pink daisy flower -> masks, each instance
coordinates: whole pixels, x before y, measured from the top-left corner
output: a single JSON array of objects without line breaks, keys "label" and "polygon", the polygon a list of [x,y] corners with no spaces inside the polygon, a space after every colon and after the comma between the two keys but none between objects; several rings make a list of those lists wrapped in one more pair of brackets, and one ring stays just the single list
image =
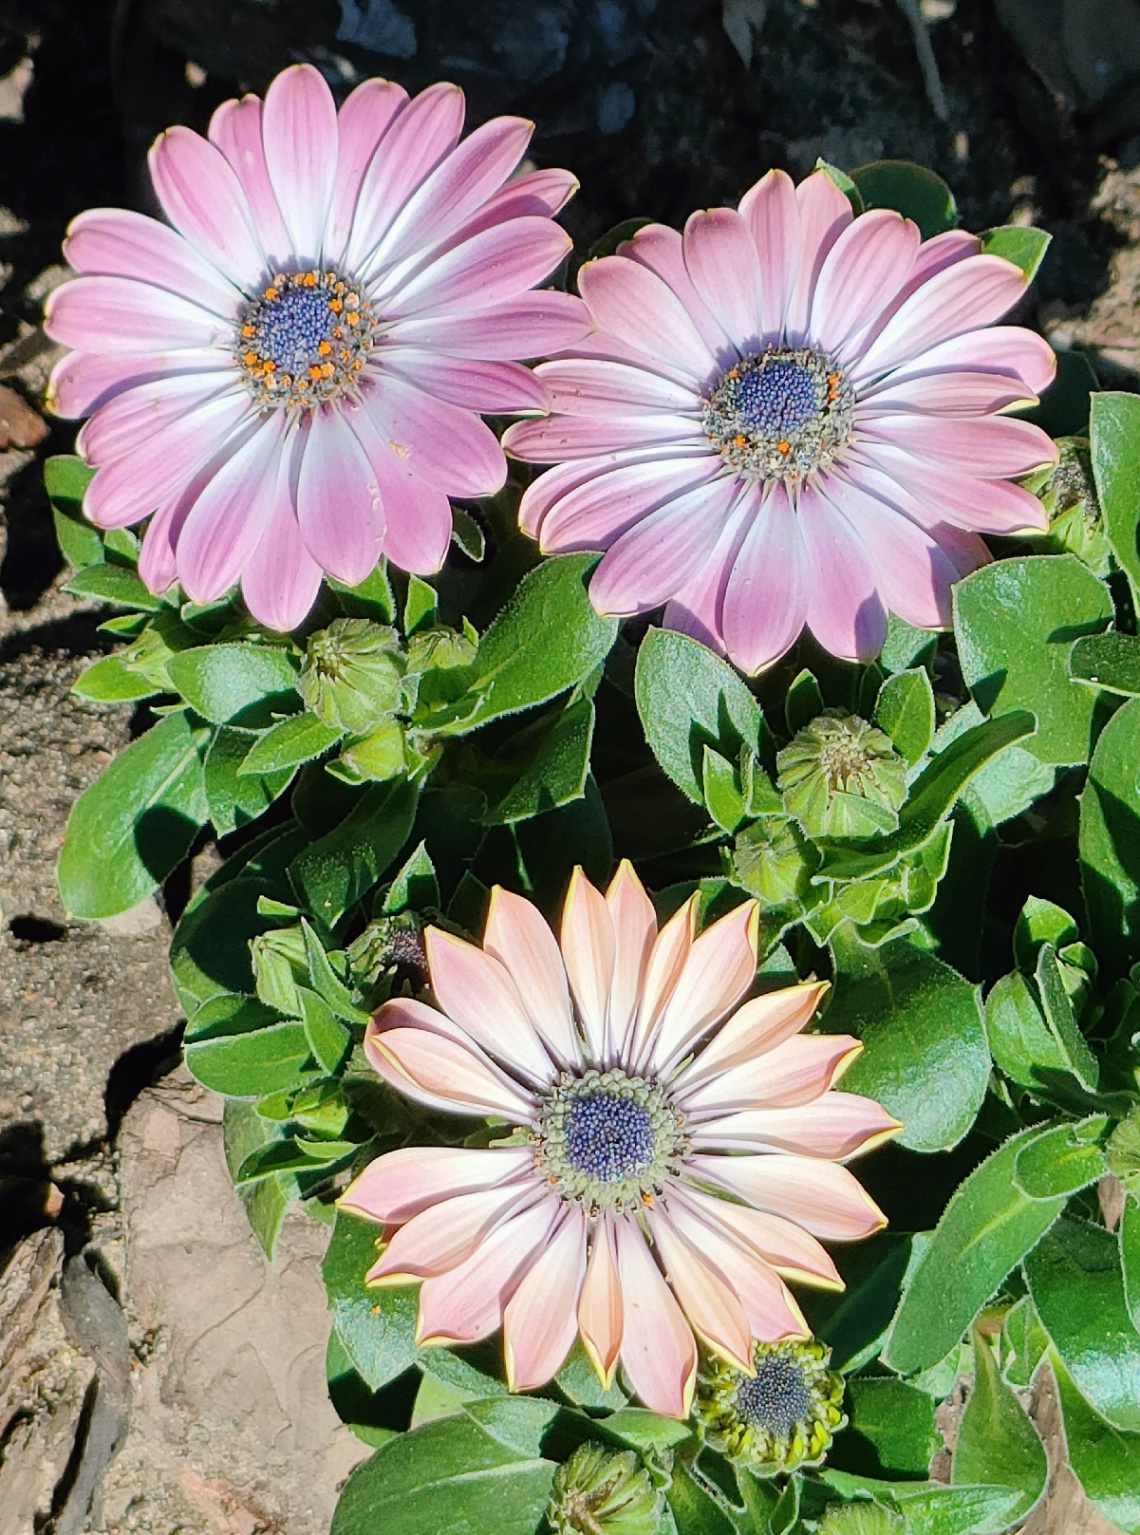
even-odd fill
[{"label": "pink daisy flower", "polygon": [[514,176],[534,126],[520,118],[494,118],[461,142],[465,98],[456,86],[438,83],[414,97],[384,79],[360,84],[339,109],[319,72],[304,64],[284,70],[265,93],[223,103],[204,138],[180,126],[160,135],[149,155],[155,192],[171,227],[124,209],[91,210],[72,222],[64,250],[79,277],[53,292],[47,304],[47,333],[73,349],[52,374],[55,407],[65,417],[91,416],[79,434],[79,450],[97,469],[84,501],[87,514],[101,528],[123,527],[149,516],[139,571],[156,593],[177,580],[195,602],[212,601],[240,579],[247,606],[262,623],[287,631],[305,618],[324,572],[352,586],[365,578],[383,553],[403,569],[427,575],[442,565],[453,526],[448,496],[482,497],[502,487],[507,467],[496,437],[476,413],[545,410],[546,390],[516,359],[545,355],[582,337],[590,324],[580,299],[555,292],[529,292],[564,258],[571,241],[551,219],[577,186],[570,173],[555,169]]},{"label": "pink daisy flower", "polygon": [[379,1157],[345,1191],[343,1207],[396,1229],[366,1280],[383,1283],[420,1281],[418,1341],[465,1345],[503,1328],[508,1381],[513,1389],[536,1389],[558,1372],[578,1332],[603,1382],[612,1382],[619,1360],[640,1400],[659,1413],[683,1417],[689,1411],[697,1366],[695,1331],[712,1351],[751,1375],[752,1341],[804,1336],[808,1330],[782,1276],[842,1289],[836,1267],[817,1239],[863,1239],[885,1224],[880,1211],[840,1162],[877,1144],[899,1127],[876,1102],[831,1087],[862,1046],[851,1036],[800,1035],[826,986],[809,982],[742,1002],[756,975],[757,903],[749,901],[695,937],[695,896],[659,931],[649,896],[626,861],[604,896],[577,870],[566,899],[559,943],[532,903],[498,888],[493,894],[482,950],[434,928],[425,933],[431,980],[441,1011],[409,998],[386,1002],[365,1033],[367,1059],[391,1086],[433,1108],[501,1118],[517,1128],[488,1149],[408,1147]]},{"label": "pink daisy flower", "polygon": [[550,419],[515,424],[503,439],[510,454],[530,462],[559,465],[530,486],[520,508],[521,525],[547,552],[606,550],[590,586],[593,603],[604,614],[631,615],[666,603],[665,624],[701,639],[751,674],[783,655],[806,625],[822,646],[839,657],[868,660],[881,650],[889,611],[920,627],[949,623],[951,583],[990,558],[979,535],[1043,528],[1041,504],[1009,479],[1057,458],[1055,446],[1040,427],[996,414],[1014,404],[1032,402],[1054,375],[1055,359],[1044,339],[1019,327],[984,329],[1005,314],[1026,290],[1023,272],[957,229],[922,243],[914,223],[883,209],[855,218],[848,200],[823,170],[796,187],[785,173],[772,170],[744,196],[739,208],[694,212],[681,235],[659,224],[642,228],[616,255],[586,264],[578,280],[597,331],[537,370],[554,403]]}]

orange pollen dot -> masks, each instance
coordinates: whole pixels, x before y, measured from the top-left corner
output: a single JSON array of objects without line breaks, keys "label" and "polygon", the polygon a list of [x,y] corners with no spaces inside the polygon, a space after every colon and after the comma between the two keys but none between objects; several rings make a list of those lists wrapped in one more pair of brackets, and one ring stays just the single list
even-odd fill
[{"label": "orange pollen dot", "polygon": [[278,288],[272,285],[263,290],[263,297],[267,300],[272,300],[278,297]]},{"label": "orange pollen dot", "polygon": [[332,376],[335,371],[335,365],[331,362],[326,362],[320,366],[320,372],[321,376],[328,377]]},{"label": "orange pollen dot", "polygon": [[249,339],[255,335],[255,327],[249,324],[245,324],[242,328],[242,334],[244,338]]},{"label": "orange pollen dot", "polygon": [[339,314],[343,309],[343,303],[338,297],[330,300],[328,306],[331,312]]},{"label": "orange pollen dot", "polygon": [[347,284],[342,280],[335,282],[334,291],[337,295],[342,295],[346,290]]},{"label": "orange pollen dot", "polygon": [[304,274],[301,278],[302,284],[307,287],[312,287],[316,286],[318,279],[318,272],[312,271]]},{"label": "orange pollen dot", "polygon": [[318,353],[326,356],[333,350],[330,342],[326,340],[321,340],[318,345]]},{"label": "orange pollen dot", "polygon": [[786,454],[790,452],[791,444],[786,440],[780,440],[777,444],[778,451],[782,454]]},{"label": "orange pollen dot", "polygon": [[364,365],[364,362],[362,358],[356,358],[353,363],[353,370],[357,372],[361,371]]},{"label": "orange pollen dot", "polygon": [[257,363],[257,354],[252,351],[246,351],[243,355],[243,362],[246,367],[252,368]]},{"label": "orange pollen dot", "polygon": [[742,435],[737,434],[732,440],[732,446],[739,448],[744,448],[747,444],[747,439]]},{"label": "orange pollen dot", "polygon": [[307,370],[309,378],[314,380],[318,379],[322,376],[323,372],[322,366],[313,364]]}]

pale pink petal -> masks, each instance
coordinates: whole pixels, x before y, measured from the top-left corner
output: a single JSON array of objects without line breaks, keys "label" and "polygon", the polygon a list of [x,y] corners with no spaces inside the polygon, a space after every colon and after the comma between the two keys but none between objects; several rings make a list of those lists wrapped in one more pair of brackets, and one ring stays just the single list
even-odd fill
[{"label": "pale pink petal", "polygon": [[254,426],[250,434],[215,473],[187,513],[175,544],[180,582],[190,600],[201,603],[213,602],[237,582],[269,521],[274,501],[273,491],[286,428],[282,413],[274,413]]},{"label": "pale pink petal", "polygon": [[453,522],[450,504],[446,494],[417,477],[406,457],[399,457],[393,447],[378,432],[366,410],[353,412],[350,423],[367,456],[378,492],[383,522],[383,552],[398,568],[421,575],[431,575],[442,566],[451,538]]},{"label": "pale pink petal", "polygon": [[717,371],[716,361],[677,294],[645,265],[617,255],[585,264],[578,275],[579,289],[597,325],[652,359],[659,359],[701,384]]},{"label": "pale pink petal", "polygon": [[725,475],[674,498],[621,535],[612,545],[590,580],[590,598],[597,611],[625,616],[652,609],[670,597],[689,580],[712,551],[740,489],[735,477]]},{"label": "pale pink petal", "polygon": [[[696,288],[685,264],[682,234],[661,224],[652,224],[639,229],[633,237],[619,246],[617,254],[639,263],[660,277],[680,300],[709,352],[725,367],[737,357],[736,349]],[[685,382],[685,374],[669,367],[669,358],[662,357],[654,365],[658,371],[665,368],[680,381]]]},{"label": "pale pink petal", "polygon": [[807,557],[809,580],[808,626],[821,645],[832,654],[848,660],[869,660],[880,652],[886,633],[886,614],[877,592],[876,572],[864,545],[845,520],[815,487],[805,484],[800,491],[797,509]]},{"label": "pale pink petal", "polygon": [[752,232],[760,263],[761,318],[764,334],[778,340],[781,336],[800,260],[800,218],[794,183],[788,173],[773,169],[766,173],[741,199],[740,212]]},{"label": "pale pink petal", "polygon": [[249,293],[264,275],[265,258],[250,217],[249,205],[236,174],[219,149],[188,128],[177,124],[160,135],[150,150],[148,158],[154,189],[165,213],[179,233],[192,244],[203,257],[239,287]]},{"label": "pale pink petal", "polygon": [[465,1031],[445,1015],[413,999],[399,998],[384,1004],[365,1032],[364,1051],[374,1069],[404,1092],[432,1106],[485,1115],[500,1115],[518,1122],[530,1122],[536,1102],[530,1092],[496,1065]]},{"label": "pale pink petal", "polygon": [[[581,415],[645,414],[657,411],[674,414],[691,410],[699,412],[703,402],[697,389],[674,382],[646,369],[598,358],[555,359],[539,366],[538,375],[548,390],[552,408],[564,414]],[[634,407],[617,412],[615,406]]]},{"label": "pale pink petal", "polygon": [[688,635],[723,656],[726,652],[723,630],[723,607],[725,594],[744,540],[753,520],[746,514],[754,496],[750,488],[724,525],[714,548],[704,565],[667,603],[662,621],[663,627]]},{"label": "pale pink petal", "polygon": [[811,338],[827,352],[842,353],[843,343],[869,321],[893,298],[913,265],[920,238],[917,226],[892,210],[880,209],[867,212],[847,227],[833,245],[824,262],[816,284],[809,323]]},{"label": "pale pink petal", "polygon": [[844,1160],[870,1150],[897,1132],[901,1125],[874,1100],[841,1091],[828,1091],[812,1102],[795,1107],[740,1111],[693,1126],[692,1143],[696,1150],[765,1150],[795,1153],[800,1156]]},{"label": "pale pink petal", "polygon": [[893,373],[865,394],[856,408],[856,427],[877,417],[909,412],[938,417],[968,417],[989,415],[1013,405],[1034,404],[1037,399],[1018,376],[990,371],[973,371],[947,369],[905,378]]},{"label": "pale pink petal", "polygon": [[[229,327],[197,304],[151,284],[116,276],[83,276],[63,284],[50,294],[45,304],[45,331],[52,339],[85,352],[122,354],[210,347],[229,332]],[[218,350],[216,366],[224,366],[229,360],[227,353]],[[133,357],[134,365],[142,367],[141,359]]]},{"label": "pale pink petal", "polygon": [[606,893],[606,903],[610,911],[615,941],[615,958],[608,1013],[608,1053],[615,1057],[624,1054],[640,1001],[646,971],[657,933],[656,911],[629,860],[623,859]]},{"label": "pale pink petal", "polygon": [[535,1177],[524,1182],[467,1193],[434,1204],[413,1217],[394,1234],[383,1252],[364,1277],[369,1283],[382,1279],[403,1283],[448,1272],[467,1260],[502,1222],[546,1196],[543,1187]]},{"label": "pale pink petal", "polygon": [[859,437],[899,447],[924,462],[989,479],[1017,476],[1048,463],[1057,462],[1058,450],[1050,437],[1042,429],[1031,422],[1009,418],[953,421],[910,415],[880,416],[862,423]]},{"label": "pale pink petal", "polygon": [[234,170],[246,198],[251,219],[264,255],[268,274],[292,263],[293,243],[284,223],[267,169],[262,134],[262,104],[258,96],[248,95],[239,100],[229,100],[221,104],[212,116],[208,131],[208,138],[221,152]]},{"label": "pale pink petal", "polygon": [[922,244],[905,281],[887,304],[877,311],[872,323],[864,330],[860,339],[860,348],[865,350],[873,338],[877,336],[905,301],[935,274],[964,259],[980,253],[981,243],[978,237],[960,229],[943,232]]},{"label": "pale pink petal", "polygon": [[604,898],[578,866],[572,875],[563,909],[560,936],[562,958],[585,1038],[587,1058],[596,1065],[604,1058],[608,1004],[615,963],[615,937],[611,914]]},{"label": "pale pink petal", "polygon": [[526,172],[514,177],[484,202],[481,207],[449,235],[448,245],[457,244],[484,230],[517,217],[538,216],[554,216],[578,189],[578,180],[568,171],[551,168]]},{"label": "pale pink petal", "polygon": [[544,1199],[498,1227],[470,1258],[449,1273],[426,1279],[420,1289],[416,1342],[422,1346],[472,1343],[491,1334],[501,1325],[504,1308],[533,1261],[545,1248],[551,1231],[563,1207],[558,1199]]},{"label": "pale pink petal", "polygon": [[751,1370],[751,1329],[740,1298],[723,1276],[679,1230],[671,1218],[670,1202],[661,1200],[647,1214],[648,1224],[670,1284],[688,1320],[709,1348],[743,1370]]},{"label": "pale pink petal", "polygon": [[533,903],[498,886],[493,887],[483,941],[483,950],[501,964],[511,976],[531,1024],[560,1066],[569,1067],[580,1064],[581,1054],[573,1017],[565,969],[555,936]]},{"label": "pale pink petal", "polygon": [[431,315],[404,320],[392,326],[387,337],[394,344],[434,349],[452,356],[497,360],[514,360],[544,357],[579,342],[591,328],[589,312],[580,299],[568,294],[544,291],[527,293],[473,313],[454,315]]},{"label": "pale pink petal", "polygon": [[686,224],[683,236],[683,250],[686,267],[698,292],[732,343],[742,355],[758,349],[763,329],[761,319],[761,276],[756,244],[748,225],[740,213],[726,207],[692,214]]},{"label": "pale pink petal", "polygon": [[291,237],[294,257],[299,263],[320,262],[326,221],[337,173],[338,135],[336,107],[331,92],[318,70],[310,64],[295,64],[278,73],[267,90],[262,113],[262,133],[267,171],[286,227]]},{"label": "pale pink petal", "polygon": [[658,445],[678,448],[687,453],[708,453],[708,440],[696,416],[660,413],[648,413],[641,415],[586,416],[560,415],[514,423],[503,436],[503,448],[513,456],[526,462],[553,463],[572,458],[588,458]]},{"label": "pale pink petal", "polygon": [[737,1004],[755,980],[757,962],[759,906],[755,900],[747,900],[702,932],[693,943],[661,1015],[652,1048],[650,1063],[653,1072],[664,1074],[679,1062],[697,1040]]},{"label": "pale pink petal", "polygon": [[223,450],[232,433],[241,428],[252,414],[249,399],[239,394],[224,394],[186,414],[130,452],[98,469],[84,494],[84,513],[100,527],[126,526],[149,514],[182,488],[193,472],[217,450]]},{"label": "pale pink petal", "polygon": [[552,1085],[556,1070],[530,1020],[511,975],[504,964],[484,950],[436,927],[427,927],[424,938],[431,984],[441,1008],[492,1056],[539,1087]]},{"label": "pale pink petal", "polygon": [[623,1302],[617,1266],[616,1247],[612,1214],[605,1210],[595,1222],[587,1268],[578,1307],[578,1323],[584,1347],[606,1389],[611,1385],[617,1366],[623,1331]]},{"label": "pale pink petal", "polygon": [[386,346],[380,356],[380,366],[384,372],[390,372],[448,404],[488,414],[549,410],[551,402],[542,380],[530,369],[516,362],[453,358],[422,349]]},{"label": "pale pink petal", "polygon": [[185,515],[179,517],[181,497],[175,497],[160,508],[150,519],[142,538],[138,563],[138,574],[151,593],[160,594],[168,590],[177,578],[177,565],[175,549],[176,537]]},{"label": "pale pink petal", "polygon": [[[703,1255],[709,1268],[713,1268],[741,1304],[749,1336],[771,1342],[791,1336],[809,1336],[809,1329],[786,1285],[766,1258],[706,1214],[706,1207],[728,1201],[705,1199],[700,1206],[687,1190],[675,1186],[668,1192],[668,1212],[679,1235],[693,1253]],[[751,1367],[751,1349],[743,1363]]]},{"label": "pale pink petal", "polygon": [[533,1148],[526,1146],[487,1149],[435,1146],[411,1146],[381,1155],[368,1165],[337,1200],[338,1206],[381,1223],[402,1224],[437,1203],[520,1180],[534,1168]]},{"label": "pale pink petal", "polygon": [[419,275],[402,281],[384,279],[375,287],[376,303],[393,323],[427,313],[463,314],[481,310],[514,297],[541,281],[558,265],[572,245],[569,236],[555,222],[542,217],[516,219],[488,229],[442,255],[423,263]]},{"label": "pale pink petal", "polygon": [[940,547],[956,568],[959,579],[985,564],[991,563],[993,558],[982,538],[977,534],[954,527],[947,523],[937,523],[928,529],[937,540]]},{"label": "pale pink petal", "polygon": [[779,989],[747,1001],[725,1022],[677,1079],[678,1090],[686,1090],[722,1072],[730,1070],[775,1049],[802,1029],[811,1018],[829,983],[811,981]]},{"label": "pale pink petal", "polygon": [[416,477],[448,495],[479,497],[496,493],[506,480],[507,466],[501,447],[490,428],[474,413],[446,403],[411,384],[385,374],[362,396],[363,409],[379,437]]},{"label": "pale pink petal", "polygon": [[848,1035],[797,1035],[754,1059],[746,1061],[690,1087],[678,1081],[675,1099],[687,1114],[703,1117],[753,1107],[791,1107],[811,1102],[830,1088],[862,1050],[861,1043]]},{"label": "pale pink petal", "polygon": [[350,586],[358,585],[376,566],[382,550],[385,530],[383,508],[371,465],[342,409],[333,404],[308,413],[299,426],[304,438],[298,445],[299,469],[296,490],[297,517],[302,537],[311,557],[332,576]]},{"label": "pale pink petal", "polygon": [[666,1416],[687,1417],[691,1406],[698,1360],[695,1340],[682,1312],[654,1262],[642,1234],[631,1217],[619,1217],[614,1223],[616,1258],[623,1305],[622,1364],[638,1397],[648,1409]]},{"label": "pale pink petal", "polygon": [[817,280],[827,255],[838,238],[854,217],[850,202],[824,169],[819,170],[802,181],[795,190],[800,222],[800,252],[785,322],[785,333],[788,344],[794,346],[801,343],[806,336]]},{"label": "pale pink petal", "polygon": [[809,607],[809,578],[808,561],[797,515],[782,483],[775,483],[764,496],[757,486],[750,491],[754,508],[748,528],[727,579],[723,597],[721,632],[727,653],[742,671],[753,675],[787,652],[802,631]]},{"label": "pale pink petal", "polygon": [[101,355],[80,351],[67,352],[54,367],[47,392],[49,408],[57,415],[66,418],[78,418],[98,410],[125,389],[136,388],[177,374],[212,373],[227,364],[216,350],[204,348],[149,355]]},{"label": "pale pink petal", "polygon": [[661,1013],[671,997],[691,951],[695,936],[699,897],[695,894],[680,906],[658,933],[649,957],[636,1022],[628,1052],[630,1060],[638,1071],[645,1069]]},{"label": "pale pink petal", "polygon": [[1019,268],[1000,257],[982,254],[964,258],[936,273],[901,305],[867,350],[850,366],[850,378],[857,383],[873,378],[952,337],[986,326],[1002,317],[1021,298],[1028,282]]},{"label": "pale pink petal", "polygon": [[324,249],[325,259],[335,265],[343,256],[350,234],[363,179],[378,145],[408,100],[407,92],[392,81],[369,78],[356,87],[343,102],[337,115],[338,153],[335,184],[326,224]]},{"label": "pale pink petal", "polygon": [[887,444],[860,443],[858,476],[863,480],[862,462],[896,482],[925,506],[928,516],[968,530],[1000,534],[1044,530],[1049,519],[1040,501],[1024,488],[1004,480],[987,480],[941,467],[935,471],[925,468],[907,451]]},{"label": "pale pink petal", "polygon": [[[519,507],[518,517],[521,531],[536,539],[547,515],[566,496],[592,483],[597,477],[610,471],[614,466],[609,458],[596,458],[563,463],[539,475],[524,491]],[[639,457],[634,456],[633,462],[641,461]]]},{"label": "pale pink petal", "polygon": [[1056,357],[1048,342],[1036,333],[1016,326],[995,326],[987,329],[969,331],[921,352],[876,383],[861,390],[861,397],[870,398],[881,392],[889,392],[900,382],[934,373],[963,370],[1016,375],[1025,381],[1027,395],[1040,395],[1056,375]]},{"label": "pale pink petal", "polygon": [[291,456],[283,455],[273,496],[271,513],[259,542],[242,571],[241,582],[242,596],[251,614],[263,625],[287,633],[300,625],[311,609],[319,591],[323,571],[305,547],[297,519],[293,490],[294,479]]},{"label": "pale pink petal", "polygon": [[440,83],[427,88],[406,104],[384,134],[379,150],[373,154],[361,182],[344,261],[349,269],[369,275],[366,262],[407,199],[431,171],[457,145],[462,131],[465,108],[463,93],[455,85]]},{"label": "pale pink petal", "polygon": [[565,1359],[578,1331],[577,1310],[586,1268],[587,1221],[582,1206],[568,1206],[561,1224],[521,1281],[504,1310],[503,1322],[505,1362],[508,1384],[512,1390],[534,1390],[553,1378]]},{"label": "pale pink petal", "polygon": [[202,257],[176,231],[154,219],[129,210],[109,208],[87,210],[71,221],[63,247],[64,259],[80,274],[121,276],[164,287],[228,322],[234,318],[242,301],[242,294]]},{"label": "pale pink petal", "polygon": [[670,1193],[671,1208],[682,1197],[686,1206],[696,1211],[706,1223],[729,1235],[735,1243],[763,1259],[781,1276],[826,1289],[843,1290],[844,1283],[830,1256],[815,1237],[790,1219],[754,1210],[748,1206],[705,1193],[689,1186],[673,1188]]},{"label": "pale pink petal", "polygon": [[119,393],[85,422],[76,438],[76,450],[91,464],[104,463],[131,452],[153,435],[168,428],[190,412],[231,390],[247,404],[248,399],[231,368],[207,373],[181,373],[159,378]]},{"label": "pale pink petal", "polygon": [[733,1155],[693,1155],[688,1166],[691,1175],[723,1189],[751,1205],[797,1223],[819,1238],[838,1241],[862,1240],[883,1227],[887,1220],[846,1167],[817,1158],[779,1154]]},{"label": "pale pink petal", "polygon": [[[718,476],[721,470],[720,460],[710,454],[699,457],[677,457],[622,464],[606,473],[597,473],[561,498],[543,518],[539,538],[541,551],[546,554],[592,549],[603,549],[657,508]],[[520,523],[527,529],[523,517],[529,514],[530,507],[520,507]],[[541,484],[537,480],[527,493]]]}]

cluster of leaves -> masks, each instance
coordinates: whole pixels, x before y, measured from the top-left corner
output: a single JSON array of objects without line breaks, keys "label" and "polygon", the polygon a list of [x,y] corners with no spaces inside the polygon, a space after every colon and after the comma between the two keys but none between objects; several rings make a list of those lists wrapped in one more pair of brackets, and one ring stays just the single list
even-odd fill
[{"label": "cluster of leaves", "polygon": [[[1034,483],[1052,518],[1032,554],[1013,542],[956,588],[952,636],[892,625],[883,654],[870,666],[837,664],[806,641],[754,684],[686,636],[598,617],[585,594],[591,555],[539,560],[513,523],[518,486],[456,522],[457,554],[433,585],[380,569],[355,591],[327,584],[305,629],[285,638],[257,629],[234,598],[204,607],[144,590],[131,533],[98,534],[78,513],[87,472],[77,459],[52,460],[47,477],[73,589],[118,609],[103,628],[126,643],[79,678],[81,697],[135,705],[143,731],[75,805],[59,869],[65,904],[79,916],[104,917],[149,896],[212,830],[225,860],[183,910],[171,951],[190,1071],[226,1097],[226,1156],[254,1228],[269,1254],[294,1201],[332,1227],[324,1271],[332,1318],[327,1377],[337,1411],[376,1452],[346,1484],[333,1535],[419,1535],[450,1527],[531,1535],[542,1526],[558,1466],[587,1441],[639,1456],[657,1493],[651,1530],[613,1523],[614,1535],[838,1535],[845,1529],[992,1535],[1019,1522],[1045,1489],[1046,1454],[1024,1404],[1040,1367],[1054,1373],[1073,1466],[1093,1502],[1124,1531],[1140,1531],[1140,1092],[1140,400],[1096,394],[1067,366],[1045,424],[1068,433],[1061,470]],[[415,1343],[415,1289],[365,1289],[378,1230],[333,1207],[347,1179],[377,1153],[410,1143],[486,1144],[487,1125],[420,1111],[380,1085],[358,1048],[369,1013],[389,995],[424,985],[419,931],[428,920],[477,937],[492,883],[527,893],[553,918],[574,863],[604,881],[616,856],[632,857],[664,917],[697,889],[706,919],[751,894],[761,902],[762,984],[826,974],[834,983],[818,1029],[856,1034],[865,1048],[843,1084],[880,1100],[904,1125],[897,1143],[871,1156],[859,1173],[892,1220],[887,1232],[838,1256],[847,1291],[800,1298],[847,1383],[847,1422],[822,1470],[767,1483],[710,1451],[695,1425],[665,1421],[631,1404],[620,1379],[606,1392],[577,1350],[542,1397],[508,1397],[496,1346],[449,1350]],[[956,219],[946,188],[915,168],[867,167],[846,188],[859,205],[901,207],[933,235]],[[967,1391],[946,1480],[931,1479],[938,1405]],[[1034,230],[997,230],[987,243],[1032,271],[1045,243]]]}]

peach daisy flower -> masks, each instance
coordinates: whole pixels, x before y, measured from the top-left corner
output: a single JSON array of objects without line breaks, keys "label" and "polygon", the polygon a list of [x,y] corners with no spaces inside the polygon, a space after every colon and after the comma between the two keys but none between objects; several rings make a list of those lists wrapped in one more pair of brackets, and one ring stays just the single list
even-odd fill
[{"label": "peach daisy flower", "polygon": [[502,1328],[511,1389],[536,1389],[556,1375],[578,1333],[603,1382],[611,1383],[619,1362],[641,1402],[658,1413],[685,1417],[691,1405],[698,1360],[695,1332],[713,1352],[751,1375],[753,1339],[773,1341],[809,1333],[784,1278],[841,1289],[838,1271],[818,1239],[854,1241],[880,1230],[885,1218],[841,1162],[880,1143],[900,1126],[876,1102],[832,1087],[862,1046],[851,1036],[801,1034],[827,983],[802,983],[744,1001],[757,973],[757,904],[749,900],[697,936],[695,896],[659,930],[653,904],[627,861],[604,896],[577,870],[566,898],[559,942],[531,902],[496,887],[481,948],[432,927],[424,937],[437,1008],[407,997],[386,1002],[365,1032],[366,1057],[391,1087],[435,1109],[502,1119],[517,1128],[489,1148],[407,1147],[375,1159],[343,1194],[341,1206],[393,1229],[368,1283],[420,1283],[418,1335],[420,1343],[469,1344]]}]

